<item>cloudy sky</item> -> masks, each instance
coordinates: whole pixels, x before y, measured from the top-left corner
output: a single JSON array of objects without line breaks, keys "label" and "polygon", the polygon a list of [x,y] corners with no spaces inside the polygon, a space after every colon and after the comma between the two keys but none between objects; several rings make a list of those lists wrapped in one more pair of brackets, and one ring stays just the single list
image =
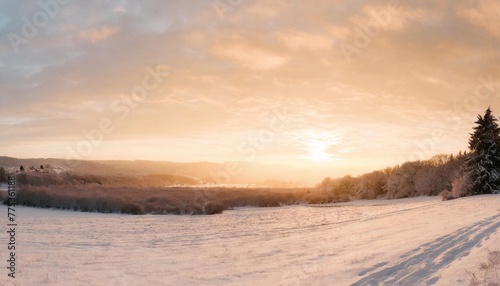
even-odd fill
[{"label": "cloudy sky", "polygon": [[20,157],[42,157],[100,159],[137,159],[179,161],[236,161],[344,168],[354,173],[381,168],[408,160],[430,158],[433,154],[458,152],[465,149],[475,116],[490,106],[495,114],[500,115],[500,3],[495,0],[387,1],[371,0],[301,1],[267,0],[173,1],[69,1],[44,0],[40,1],[0,1],[0,96],[1,155]]}]

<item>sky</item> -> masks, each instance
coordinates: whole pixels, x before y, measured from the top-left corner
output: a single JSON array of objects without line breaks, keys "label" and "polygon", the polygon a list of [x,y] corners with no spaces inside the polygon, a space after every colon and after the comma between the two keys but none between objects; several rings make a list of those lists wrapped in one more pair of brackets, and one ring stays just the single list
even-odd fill
[{"label": "sky", "polygon": [[24,158],[37,157],[102,160],[115,159],[132,160],[137,159],[188,162],[228,162],[232,161],[312,167],[335,168],[355,173],[379,169],[406,161],[426,159],[440,153],[456,153],[467,148],[467,141],[476,117],[490,106],[496,115],[500,116],[500,2],[495,0],[389,1],[328,0],[322,1],[265,0],[165,1],[93,1],[44,0],[40,1],[0,1],[0,155]]}]

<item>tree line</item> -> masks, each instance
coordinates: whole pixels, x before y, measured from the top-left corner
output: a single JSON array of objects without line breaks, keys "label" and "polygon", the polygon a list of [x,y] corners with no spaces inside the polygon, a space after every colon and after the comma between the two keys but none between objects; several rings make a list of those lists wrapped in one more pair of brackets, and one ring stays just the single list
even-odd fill
[{"label": "tree line", "polygon": [[489,107],[483,116],[479,115],[469,141],[469,150],[455,155],[437,155],[428,160],[407,162],[401,165],[376,171],[356,177],[346,176],[336,179],[326,178],[314,188],[322,195],[318,202],[331,201],[346,201],[350,199],[365,199],[388,198],[393,199],[420,196],[432,196],[440,194],[446,199],[482,194],[495,194],[500,193],[500,129],[496,119],[493,115]]},{"label": "tree line", "polygon": [[335,179],[329,178],[325,178],[321,183],[316,186],[316,190],[323,194],[323,200],[340,201],[347,201],[351,199],[370,199],[385,198],[394,199],[421,196],[433,196],[438,195],[444,190],[451,190],[454,179],[468,155],[467,153],[460,153],[457,155],[437,155],[428,160],[408,162],[403,164],[375,171],[356,177],[350,175]]}]

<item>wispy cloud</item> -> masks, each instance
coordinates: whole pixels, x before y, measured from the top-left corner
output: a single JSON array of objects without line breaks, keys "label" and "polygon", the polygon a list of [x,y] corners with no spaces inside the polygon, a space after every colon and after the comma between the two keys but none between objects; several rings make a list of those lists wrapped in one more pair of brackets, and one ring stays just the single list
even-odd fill
[{"label": "wispy cloud", "polygon": [[82,39],[87,40],[93,43],[100,41],[105,40],[116,33],[119,29],[115,27],[109,27],[105,26],[101,28],[92,28],[92,29],[80,32],[79,36],[81,40]]},{"label": "wispy cloud", "polygon": [[242,39],[236,39],[234,40],[222,41],[215,45],[212,50],[215,55],[225,58],[245,68],[256,70],[267,70],[277,68],[285,65],[288,61],[287,56],[275,51],[274,51],[265,47],[256,45],[248,42]]},{"label": "wispy cloud", "polygon": [[289,31],[278,34],[278,36],[284,44],[286,46],[293,50],[300,50],[302,49],[314,51],[329,51],[332,47],[332,40],[329,36],[324,34],[320,34],[308,33],[300,31]]},{"label": "wispy cloud", "polygon": [[498,25],[500,6],[500,2],[493,0],[483,0],[485,1],[472,2],[474,3],[473,7],[468,5],[464,7],[460,7],[457,12],[457,14],[465,19],[475,26],[486,31],[491,35],[496,37],[500,37],[500,25]]}]

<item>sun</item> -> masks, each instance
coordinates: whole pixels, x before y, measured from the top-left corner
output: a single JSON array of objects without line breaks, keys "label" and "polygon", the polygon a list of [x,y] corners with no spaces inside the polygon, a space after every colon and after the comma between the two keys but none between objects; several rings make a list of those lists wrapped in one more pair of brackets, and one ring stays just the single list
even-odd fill
[{"label": "sun", "polygon": [[309,153],[303,157],[308,160],[316,162],[327,162],[336,160],[336,156],[331,152],[333,147],[338,145],[340,140],[340,136],[331,132],[322,132],[308,130],[304,135],[302,140],[305,152],[306,151]]},{"label": "sun", "polygon": [[309,147],[309,154],[308,159],[316,162],[320,162],[329,161],[332,159],[330,154],[326,152],[327,144],[317,143],[310,146]]},{"label": "sun", "polygon": [[313,161],[320,162],[325,161],[329,161],[330,159],[330,155],[325,152],[324,150],[320,149],[312,149],[311,148],[310,153],[308,158]]}]

